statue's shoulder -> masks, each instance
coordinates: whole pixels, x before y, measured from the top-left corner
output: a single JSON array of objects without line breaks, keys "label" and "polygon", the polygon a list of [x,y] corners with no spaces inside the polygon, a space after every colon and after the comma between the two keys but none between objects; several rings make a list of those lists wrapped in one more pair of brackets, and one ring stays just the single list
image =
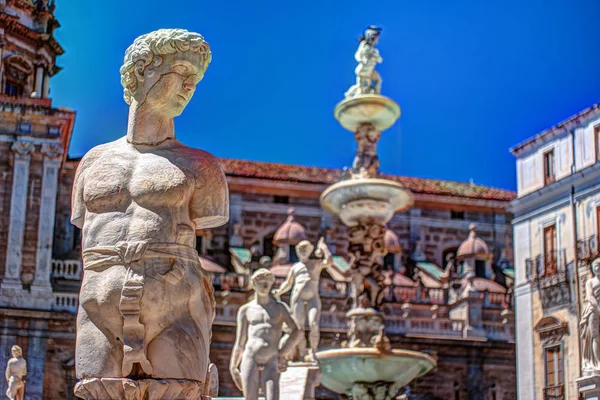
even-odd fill
[{"label": "statue's shoulder", "polygon": [[179,142],[178,142],[174,150],[176,151],[178,156],[187,160],[187,161],[194,170],[206,173],[207,171],[217,173],[223,174],[221,165],[216,157],[207,151],[195,148],[189,147]]},{"label": "statue's shoulder", "polygon": [[116,149],[125,145],[127,140],[123,137],[114,141],[98,145],[89,150],[81,159],[79,166],[80,169],[87,168],[96,160],[102,155],[107,152],[112,152]]}]

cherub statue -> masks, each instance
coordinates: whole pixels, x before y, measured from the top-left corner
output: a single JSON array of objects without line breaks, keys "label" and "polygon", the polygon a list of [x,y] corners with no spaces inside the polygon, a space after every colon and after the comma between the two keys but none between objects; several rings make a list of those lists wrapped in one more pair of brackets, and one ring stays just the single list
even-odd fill
[{"label": "cherub statue", "polygon": [[8,386],[6,393],[6,396],[11,400],[24,400],[25,382],[25,377],[27,373],[27,364],[22,355],[22,351],[21,347],[15,345],[11,347],[11,351],[13,358],[10,359],[7,364],[5,375]]},{"label": "cherub statue", "polygon": [[594,276],[587,281],[585,286],[586,290],[586,301],[580,323],[580,328],[582,343],[582,350],[583,368],[587,371],[596,371],[600,370],[600,306],[599,302],[600,296],[600,257],[594,260],[591,265]]},{"label": "cherub statue", "polygon": [[358,145],[356,155],[353,162],[352,171],[353,175],[358,177],[373,177],[377,175],[380,163],[377,153],[377,143],[380,138],[381,134],[372,123],[362,123],[357,129],[355,133],[355,139]]},{"label": "cherub statue", "polygon": [[306,341],[303,336],[298,343],[295,353],[291,353],[294,360],[303,360],[314,361],[314,354],[317,350],[320,339],[319,324],[321,313],[321,303],[319,292],[320,273],[323,269],[329,267],[336,269],[343,276],[347,273],[333,264],[333,258],[322,236],[318,242],[315,254],[319,259],[311,261],[310,257],[313,253],[314,247],[309,241],[303,240],[296,247],[296,251],[299,261],[293,265],[286,279],[278,290],[273,291],[276,296],[280,296],[292,289],[290,305],[294,319],[302,330],[307,322],[310,330],[309,339],[310,348],[308,356],[306,352]]},{"label": "cherub statue", "polygon": [[363,35],[360,39],[360,44],[355,54],[355,58],[358,64],[355,70],[356,80],[356,84],[351,87],[345,94],[346,99],[347,98],[362,94],[381,94],[381,89],[382,79],[374,67],[383,61],[376,47],[382,29],[375,26],[369,26],[365,31]]},{"label": "cherub statue", "polygon": [[[243,391],[245,400],[257,400],[261,386],[266,400],[279,400],[279,376],[287,367],[286,357],[296,344],[300,337],[301,332],[285,304],[276,300],[271,293],[275,278],[270,270],[260,268],[252,275],[251,281],[257,297],[238,309],[236,339],[230,361],[230,372],[236,386]],[[289,336],[280,346],[283,330],[283,324],[287,325],[290,331]]]}]

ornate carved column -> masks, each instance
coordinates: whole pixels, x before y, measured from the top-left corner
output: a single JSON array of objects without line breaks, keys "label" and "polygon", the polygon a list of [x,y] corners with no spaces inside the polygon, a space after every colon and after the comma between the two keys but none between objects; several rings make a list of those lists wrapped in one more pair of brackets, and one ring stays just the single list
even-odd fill
[{"label": "ornate carved column", "polygon": [[2,283],[2,289],[22,289],[21,277],[22,255],[22,249],[24,237],[27,195],[29,178],[30,155],[34,148],[33,142],[24,140],[20,140],[13,143],[11,148],[14,153],[14,161],[12,183],[9,224],[5,273]]},{"label": "ornate carved column", "polygon": [[43,178],[42,182],[37,244],[35,278],[32,287],[32,292],[51,292],[50,275],[50,270],[52,251],[55,216],[56,201],[58,185],[58,176],[63,150],[61,146],[57,144],[43,144],[40,151],[44,154],[43,169]]}]

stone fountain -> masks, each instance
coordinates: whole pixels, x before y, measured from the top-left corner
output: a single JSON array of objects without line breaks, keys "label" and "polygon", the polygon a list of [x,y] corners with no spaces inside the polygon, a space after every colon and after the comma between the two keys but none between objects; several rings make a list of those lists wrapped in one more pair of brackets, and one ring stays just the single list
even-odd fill
[{"label": "stone fountain", "polygon": [[385,226],[394,214],[409,209],[414,203],[412,193],[397,182],[379,178],[379,161],[376,147],[382,131],[391,127],[401,115],[400,107],[392,100],[381,95],[381,79],[374,66],[383,61],[376,47],[381,32],[380,28],[371,26],[364,33],[355,56],[358,65],[355,71],[357,82],[345,93],[345,99],[336,106],[334,116],[344,128],[352,131],[357,142],[357,152],[351,169],[347,171],[341,181],[327,188],[320,197],[322,207],[327,211],[338,216],[348,228],[351,269],[352,306],[347,314],[348,338],[340,348],[318,352],[316,356],[321,367],[321,385],[355,400],[390,400],[395,398],[402,387],[436,367],[436,360],[430,356],[420,352],[392,349],[389,340],[385,335],[385,319],[379,309],[382,303],[383,291],[382,259],[387,253],[384,240]]}]

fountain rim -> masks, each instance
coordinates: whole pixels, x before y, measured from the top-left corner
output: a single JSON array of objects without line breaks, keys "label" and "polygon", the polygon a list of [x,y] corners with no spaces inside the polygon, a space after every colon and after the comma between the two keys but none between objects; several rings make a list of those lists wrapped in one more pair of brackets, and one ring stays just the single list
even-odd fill
[{"label": "fountain rim", "polygon": [[387,355],[402,356],[408,356],[414,358],[418,358],[424,361],[432,362],[432,369],[437,366],[437,360],[431,356],[425,353],[415,351],[400,349],[394,349],[387,351],[381,351],[375,348],[362,348],[345,348],[324,350],[314,354],[317,360],[340,358],[354,355],[375,356],[382,357]]}]

